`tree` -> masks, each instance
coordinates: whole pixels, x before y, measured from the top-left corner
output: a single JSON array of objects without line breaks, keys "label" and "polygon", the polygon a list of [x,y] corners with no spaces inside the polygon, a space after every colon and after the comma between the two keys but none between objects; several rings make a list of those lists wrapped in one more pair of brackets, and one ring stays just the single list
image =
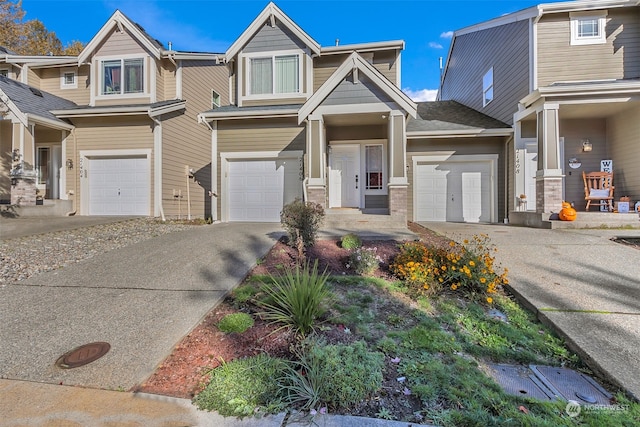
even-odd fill
[{"label": "tree", "polygon": [[79,41],[73,41],[64,47],[55,32],[49,31],[41,21],[37,19],[27,21],[23,21],[26,12],[22,8],[22,1],[0,0],[0,45],[20,55],[67,55],[74,56],[79,54],[85,46]]}]

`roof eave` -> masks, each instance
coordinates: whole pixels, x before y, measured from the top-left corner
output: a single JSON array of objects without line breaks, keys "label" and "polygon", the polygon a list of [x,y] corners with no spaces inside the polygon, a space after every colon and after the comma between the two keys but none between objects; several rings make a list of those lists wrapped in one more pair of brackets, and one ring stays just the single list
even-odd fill
[{"label": "roof eave", "polygon": [[273,118],[284,118],[297,117],[298,113],[298,109],[287,109],[289,110],[270,111],[272,112],[264,111],[248,111],[240,112],[238,111],[218,113],[214,111],[203,112],[198,115],[198,120],[201,121],[224,120],[241,119]]},{"label": "roof eave", "polygon": [[481,137],[507,137],[513,135],[514,132],[512,128],[498,128],[494,129],[476,128],[471,129],[457,130],[420,131],[407,131],[406,134],[407,139],[417,139],[440,138]]},{"label": "roof eave", "polygon": [[395,50],[405,50],[405,44],[404,40],[392,40],[394,41],[389,41],[366,43],[335,46],[321,47],[320,55],[326,55],[350,53],[354,51],[363,52],[379,51],[392,49]]},{"label": "roof eave", "polygon": [[158,107],[154,108],[148,108],[147,112],[150,117],[153,118],[169,113],[181,110],[186,108],[186,100],[181,100],[181,101]]},{"label": "roof eave", "polygon": [[40,124],[49,128],[61,130],[66,130],[70,131],[74,129],[74,126],[65,122],[57,120],[54,120],[37,115],[26,113],[25,115],[28,122],[36,124]]},{"label": "roof eave", "polygon": [[67,110],[53,110],[50,112],[59,118],[99,117],[108,116],[131,115],[145,115],[149,113],[149,106],[134,106],[132,107],[119,107],[115,108],[111,107],[97,107]]}]

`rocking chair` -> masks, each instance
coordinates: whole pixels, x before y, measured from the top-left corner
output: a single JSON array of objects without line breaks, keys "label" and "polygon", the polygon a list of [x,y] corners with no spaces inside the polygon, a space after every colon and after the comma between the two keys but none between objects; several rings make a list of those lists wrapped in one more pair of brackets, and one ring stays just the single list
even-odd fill
[{"label": "rocking chair", "polygon": [[606,206],[609,211],[613,211],[614,188],[613,183],[613,172],[593,172],[587,173],[583,172],[583,176],[586,205],[586,211],[588,211],[592,202],[598,202],[593,205]]}]

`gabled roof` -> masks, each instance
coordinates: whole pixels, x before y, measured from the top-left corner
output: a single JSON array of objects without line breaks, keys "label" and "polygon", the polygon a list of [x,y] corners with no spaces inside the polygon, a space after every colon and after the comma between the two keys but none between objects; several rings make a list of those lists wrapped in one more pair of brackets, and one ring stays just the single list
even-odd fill
[{"label": "gabled roof", "polygon": [[249,26],[228,49],[225,56],[229,60],[235,57],[240,51],[251,39],[258,31],[263,24],[268,20],[276,19],[282,23],[306,45],[309,47],[312,53],[319,54],[321,49],[319,44],[314,40],[272,2],[270,2],[260,14],[254,20]]},{"label": "gabled roof", "polygon": [[418,103],[416,117],[408,120],[406,129],[408,138],[447,136],[506,135],[510,135],[513,131],[511,126],[466,106],[455,101],[434,101]]},{"label": "gabled roof", "polygon": [[9,108],[19,119],[22,123],[26,126],[30,120],[54,127],[65,128],[63,129],[72,128],[73,126],[52,114],[51,110],[74,107],[76,104],[68,100],[8,78],[0,76],[0,99],[7,104]]},{"label": "gabled roof", "polygon": [[357,70],[367,77],[395,102],[398,106],[406,111],[411,117],[415,117],[417,106],[412,100],[356,52],[353,52],[342,64],[312,96],[307,101],[300,110],[298,116],[298,122],[302,123],[336,88],[345,78],[355,70]]},{"label": "gabled roof", "polygon": [[163,48],[163,45],[157,40],[152,37],[139,25],[131,20],[117,9],[114,13],[99,31],[85,47],[78,57],[78,64],[83,64],[104,40],[114,28],[125,29],[129,31],[137,41],[141,43],[156,59],[160,59]]}]

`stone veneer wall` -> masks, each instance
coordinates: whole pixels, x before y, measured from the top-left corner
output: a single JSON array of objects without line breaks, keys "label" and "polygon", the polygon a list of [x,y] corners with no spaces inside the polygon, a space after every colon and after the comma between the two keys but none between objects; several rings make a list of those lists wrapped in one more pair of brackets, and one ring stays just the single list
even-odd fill
[{"label": "stone veneer wall", "polygon": [[536,180],[536,212],[540,213],[559,212],[562,206],[562,178],[545,178]]},{"label": "stone veneer wall", "polygon": [[14,205],[23,206],[36,205],[36,194],[37,190],[36,185],[34,179],[16,178],[16,185],[11,185],[11,204]]},{"label": "stone veneer wall", "polygon": [[390,186],[389,189],[389,207],[390,215],[396,218],[400,221],[406,222],[407,216],[408,190],[408,186]]},{"label": "stone veneer wall", "polygon": [[307,192],[307,201],[319,204],[326,209],[327,205],[326,204],[326,189],[323,187],[308,187]]}]

